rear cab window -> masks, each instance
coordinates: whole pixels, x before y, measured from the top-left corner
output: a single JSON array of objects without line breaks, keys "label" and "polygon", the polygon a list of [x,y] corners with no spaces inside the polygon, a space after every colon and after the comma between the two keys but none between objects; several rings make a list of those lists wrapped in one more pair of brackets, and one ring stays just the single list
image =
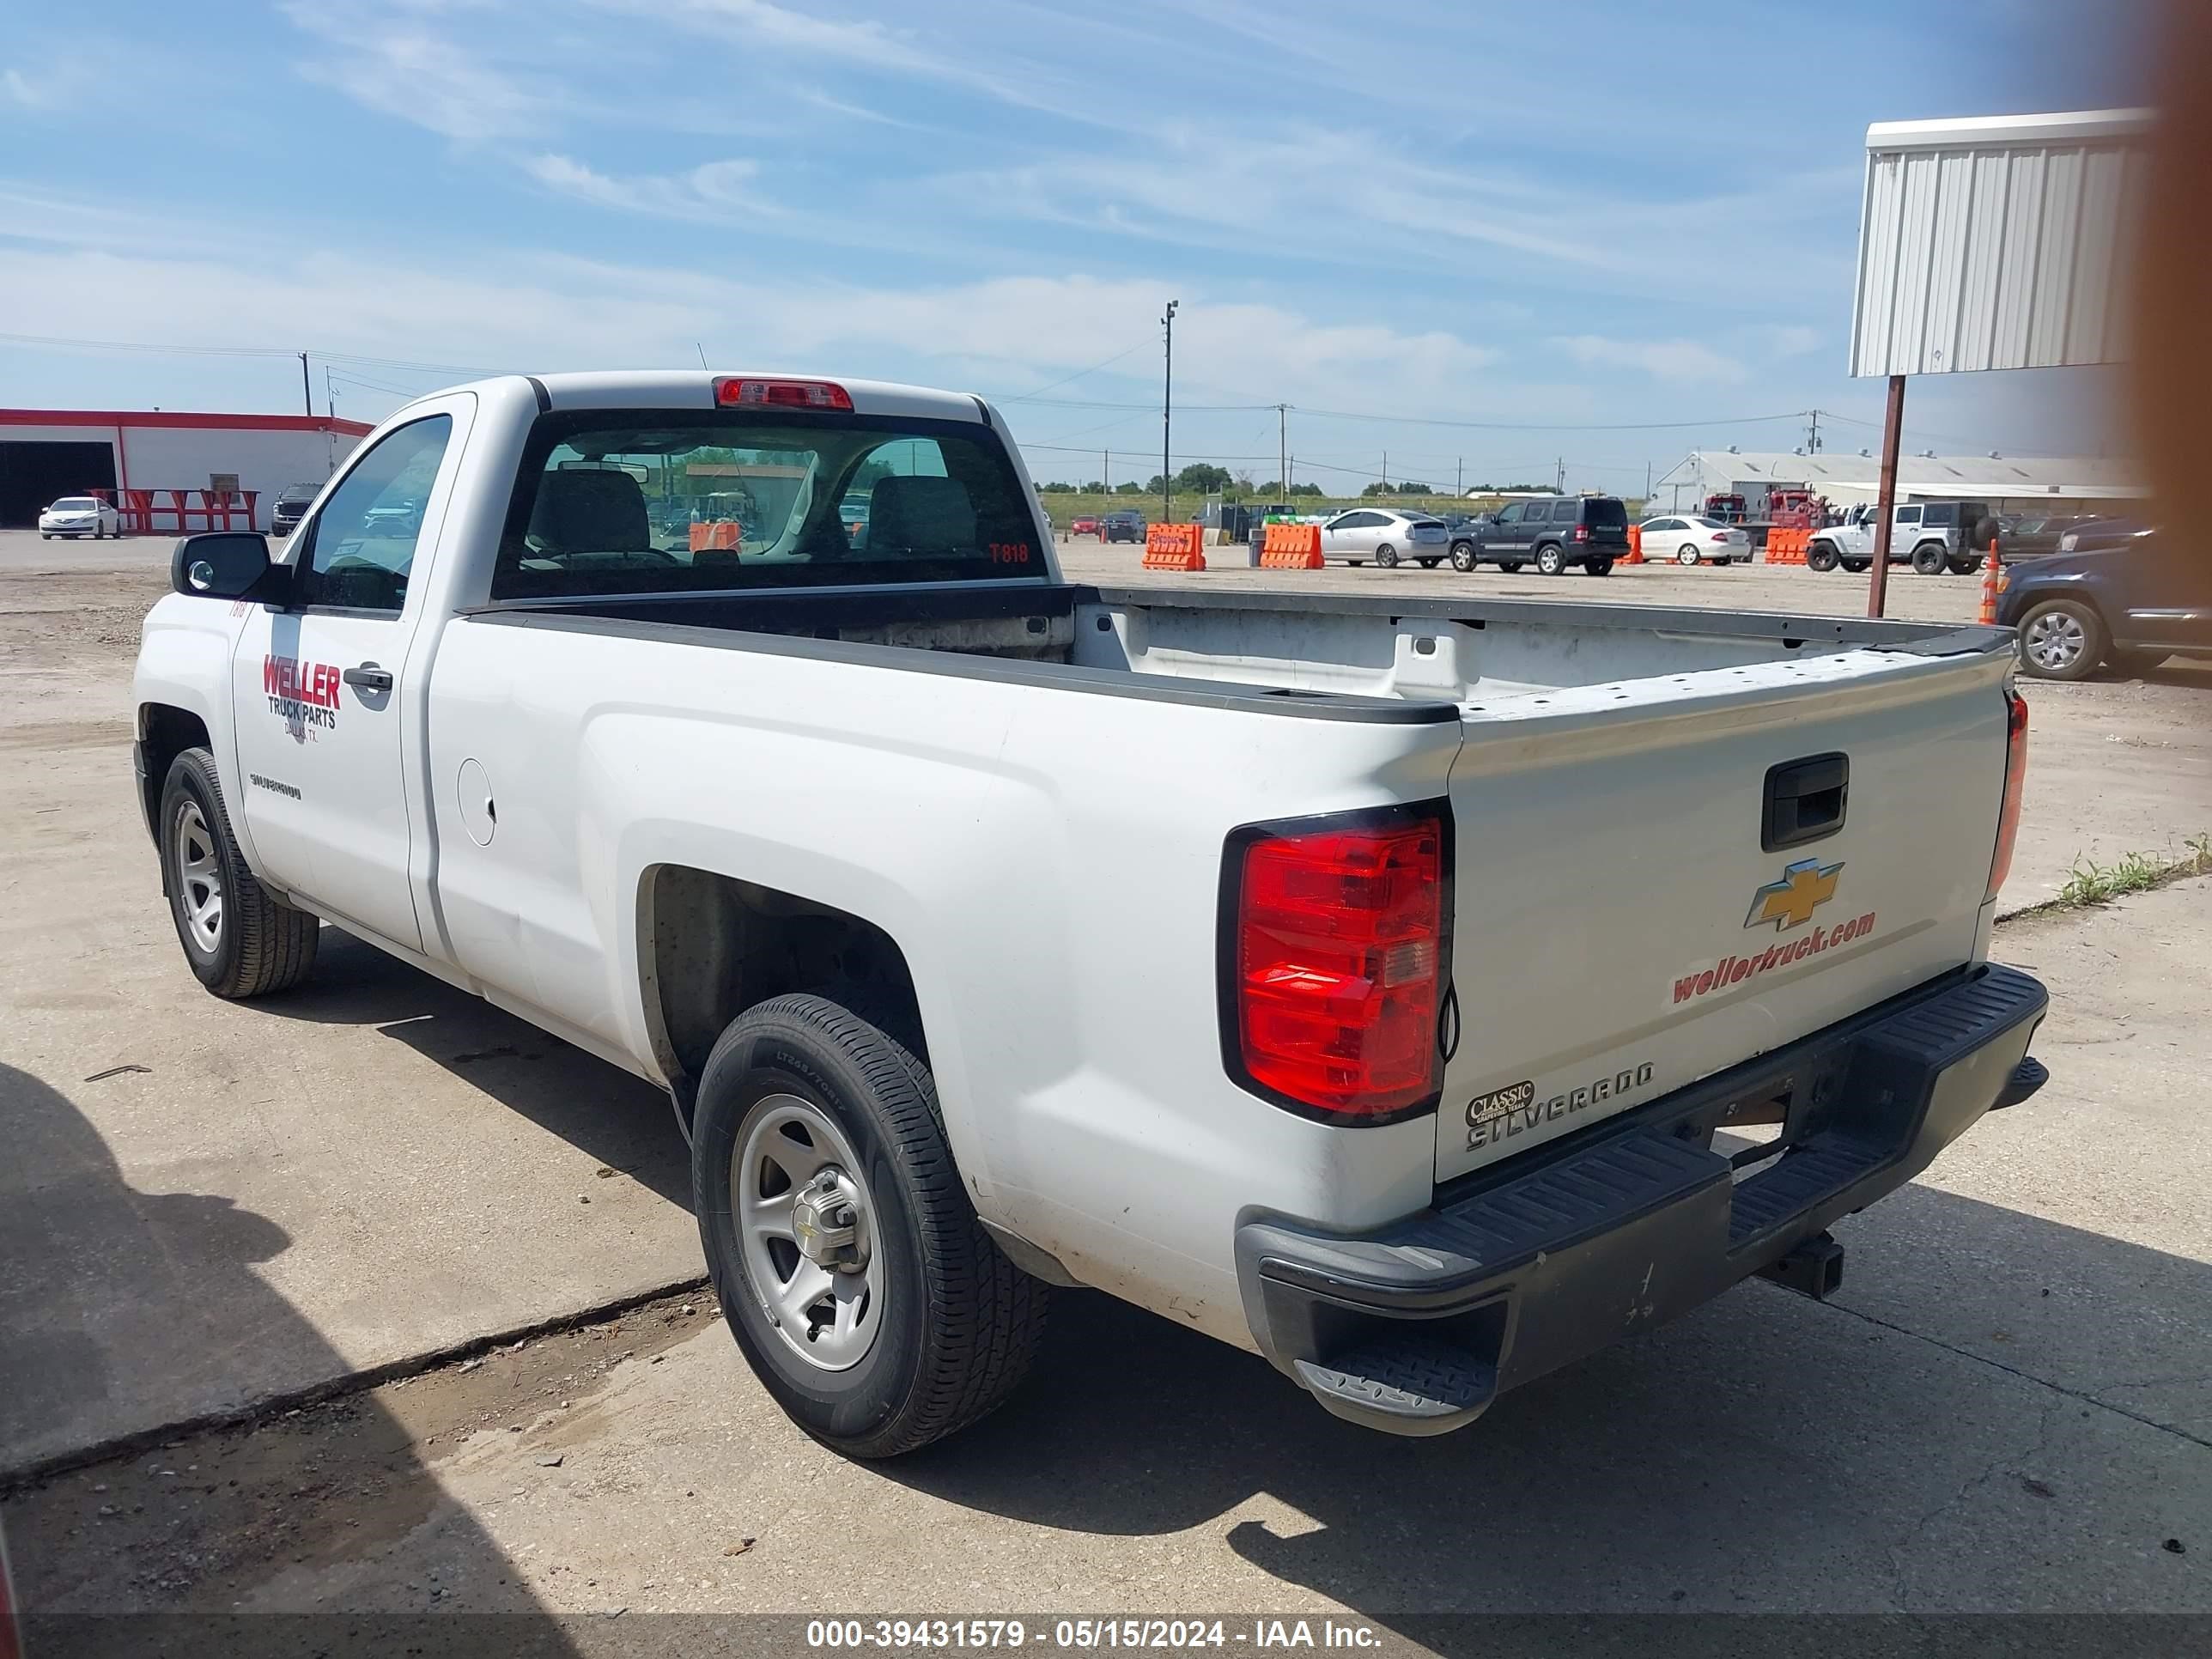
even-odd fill
[{"label": "rear cab window", "polygon": [[490,597],[495,600],[875,584],[1046,579],[1028,497],[997,434],[979,422],[834,412],[720,410],[557,411],[539,416],[525,451],[495,565]]}]

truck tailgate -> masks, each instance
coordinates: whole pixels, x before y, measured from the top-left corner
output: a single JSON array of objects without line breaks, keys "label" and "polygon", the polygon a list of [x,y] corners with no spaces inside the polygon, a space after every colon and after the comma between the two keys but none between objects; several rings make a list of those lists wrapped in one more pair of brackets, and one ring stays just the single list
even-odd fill
[{"label": "truck tailgate", "polygon": [[[1973,959],[2002,800],[2007,751],[2008,653],[1918,654],[1856,649],[1801,661],[1473,699],[1462,706],[1465,740],[1449,781],[1455,823],[1453,969],[1458,1019],[1438,1115],[1437,1179],[1484,1167],[1735,1065]],[[1794,817],[1812,838],[1784,846]]]}]

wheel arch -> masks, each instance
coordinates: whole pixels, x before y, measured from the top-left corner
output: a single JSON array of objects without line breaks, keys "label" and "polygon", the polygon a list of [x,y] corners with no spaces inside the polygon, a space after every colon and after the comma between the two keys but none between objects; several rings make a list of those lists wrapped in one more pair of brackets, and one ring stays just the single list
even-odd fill
[{"label": "wheel arch", "polygon": [[137,780],[143,818],[150,836],[158,836],[158,816],[161,791],[168,772],[177,756],[191,747],[207,747],[213,754],[213,740],[205,720],[192,710],[173,704],[149,701],[137,706],[136,728],[142,772]]},{"label": "wheel arch", "polygon": [[927,1034],[908,957],[887,927],[841,907],[709,869],[663,862],[643,871],[638,890],[637,961],[647,1036],[688,1133],[699,1074],[722,1030],[742,1012],[775,996],[804,990],[846,1000],[927,1063]]}]

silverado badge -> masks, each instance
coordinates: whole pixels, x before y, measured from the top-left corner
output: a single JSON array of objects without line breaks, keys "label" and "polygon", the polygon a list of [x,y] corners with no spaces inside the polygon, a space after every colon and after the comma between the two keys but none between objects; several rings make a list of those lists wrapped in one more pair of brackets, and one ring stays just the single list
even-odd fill
[{"label": "silverado badge", "polygon": [[1816,858],[1790,864],[1780,878],[1756,890],[1744,925],[1747,929],[1771,923],[1781,933],[1808,922],[1815,908],[1833,896],[1843,863],[1822,866]]}]

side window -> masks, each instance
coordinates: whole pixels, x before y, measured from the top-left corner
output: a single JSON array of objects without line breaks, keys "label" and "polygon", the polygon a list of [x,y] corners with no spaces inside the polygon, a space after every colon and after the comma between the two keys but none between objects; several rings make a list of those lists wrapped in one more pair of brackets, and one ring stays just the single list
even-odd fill
[{"label": "side window", "polygon": [[1562,501],[1553,503],[1550,511],[1551,523],[1571,525],[1578,521],[1582,504],[1577,501]]},{"label": "side window", "polygon": [[1518,524],[1522,515],[1522,504],[1516,502],[1506,505],[1497,515],[1495,521],[1499,526],[1511,526]]},{"label": "side window", "polygon": [[385,436],[352,467],[303,533],[295,596],[300,604],[398,612],[401,610],[431,488],[451,435],[452,417],[441,414],[410,423]]},{"label": "side window", "polygon": [[1917,526],[1921,521],[1922,508],[1917,505],[1896,508],[1894,523],[1899,526]]},{"label": "side window", "polygon": [[1954,504],[1930,504],[1925,510],[1923,521],[1926,526],[1948,528],[1955,525],[1957,519],[1957,509]]}]

